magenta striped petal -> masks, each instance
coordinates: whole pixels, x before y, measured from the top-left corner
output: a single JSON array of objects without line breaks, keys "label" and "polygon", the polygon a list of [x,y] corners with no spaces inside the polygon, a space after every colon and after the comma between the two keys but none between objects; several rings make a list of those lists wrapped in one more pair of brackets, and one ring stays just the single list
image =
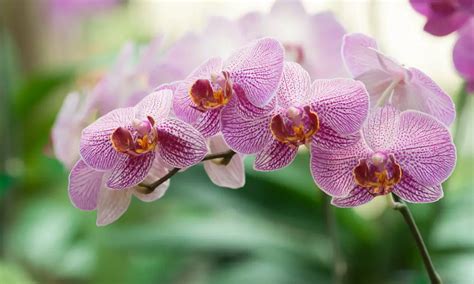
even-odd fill
[{"label": "magenta striped petal", "polygon": [[107,186],[112,189],[124,189],[129,188],[138,184],[144,180],[148,173],[152,165],[155,156],[155,152],[149,152],[138,156],[124,155],[117,163],[112,170],[111,176],[108,179],[106,183]]},{"label": "magenta striped petal", "polygon": [[208,110],[201,115],[193,125],[204,137],[210,137],[218,133],[221,129],[220,116],[222,111],[222,107],[218,109]]},{"label": "magenta striped petal", "polygon": [[285,167],[289,165],[294,159],[298,151],[298,147],[293,146],[293,147],[273,139],[273,142],[269,144],[260,152],[256,156],[254,164],[254,169],[260,171],[271,171],[280,169]]},{"label": "magenta striped petal", "polygon": [[395,194],[404,200],[408,202],[415,203],[428,203],[437,201],[443,197],[443,191],[441,185],[428,186],[421,184],[414,179],[407,173],[403,173],[403,176],[399,184],[394,187],[393,192]]},{"label": "magenta striped petal", "polygon": [[374,197],[365,189],[361,187],[357,186],[355,186],[347,196],[343,197],[336,197],[332,199],[331,203],[336,206],[338,207],[345,208],[356,207],[367,203],[373,199]]},{"label": "magenta striped petal", "polygon": [[323,80],[316,80],[312,86],[312,99],[311,106],[317,113],[321,122],[332,129],[341,134],[351,134],[359,130],[367,117],[369,105],[369,97],[367,91],[362,83],[351,79],[344,79]]},{"label": "magenta striped petal", "polygon": [[434,81],[421,71],[415,68],[410,68],[409,71],[411,76],[409,82],[397,86],[394,91],[392,104],[402,110],[414,109],[432,115],[448,126],[455,120],[455,111],[454,104],[450,96],[439,87]]},{"label": "magenta striped petal", "polygon": [[69,176],[69,197],[73,205],[78,208],[82,210],[92,210],[96,209],[97,205],[97,201],[99,192],[102,182],[103,173],[95,170],[89,167],[80,159],[73,167]]},{"label": "magenta striped petal", "polygon": [[128,208],[131,200],[131,190],[112,190],[102,187],[99,193],[97,209],[97,218],[96,222],[97,226],[104,226],[114,222],[123,215]]},{"label": "magenta striped petal", "polygon": [[301,106],[303,102],[307,102],[310,96],[311,82],[310,76],[306,70],[302,68],[299,64],[291,62],[285,62],[284,66],[283,73],[280,83],[277,90],[277,97],[279,106],[286,109],[292,106]]},{"label": "magenta striped petal", "polygon": [[321,124],[318,132],[313,136],[312,141],[312,145],[316,145],[319,147],[326,147],[327,149],[346,148],[351,146],[359,141],[359,133],[357,132],[353,134],[349,135],[343,135],[339,134],[330,128],[322,124]]},{"label": "magenta striped petal", "polygon": [[125,154],[117,152],[112,146],[110,136],[115,129],[119,127],[128,127],[131,123],[134,117],[134,108],[120,108],[112,111],[97,120],[83,130],[80,145],[80,154],[85,163],[91,167],[98,170],[108,170],[114,167],[119,158]]},{"label": "magenta striped petal", "polygon": [[262,38],[234,52],[224,64],[224,70],[229,71],[233,83],[239,85],[244,91],[249,101],[256,106],[262,107],[268,103],[272,98],[279,83],[282,73],[283,68],[284,50],[280,43],[277,40],[269,38]]},{"label": "magenta striped petal", "polygon": [[193,103],[189,94],[189,90],[196,80],[201,79],[210,79],[212,73],[219,74],[222,70],[222,59],[217,57],[208,60],[195,69],[188,77],[179,84],[176,87],[173,100],[173,108],[175,113],[177,117],[186,122],[192,124],[195,122],[202,113],[202,112],[194,108],[194,103]]},{"label": "magenta striped petal", "polygon": [[[169,172],[170,167],[163,162],[159,157],[156,157],[149,172],[147,176],[143,181],[144,184],[150,184],[154,182],[164,176]],[[156,200],[160,198],[164,195],[170,184],[170,180],[169,179],[163,183],[156,188],[151,193],[145,194],[140,190],[139,186],[133,187],[133,194],[142,201],[147,202],[151,202]]]},{"label": "magenta striped petal", "polygon": [[257,118],[243,118],[239,113],[235,100],[232,100],[223,110],[221,117],[222,133],[226,142],[230,148],[237,152],[245,154],[253,154],[262,150],[266,145],[272,141],[272,136],[270,126],[271,117],[270,115]]},{"label": "magenta striped petal", "polygon": [[154,121],[159,121],[168,117],[172,106],[173,90],[169,89],[162,88],[161,90],[155,91],[148,95],[139,102],[135,107],[135,118],[141,119],[143,120],[150,116],[156,120]]},{"label": "magenta striped petal", "polygon": [[311,146],[311,173],[316,184],[324,192],[334,197],[343,197],[349,194],[354,185],[353,169],[358,165],[360,159],[366,158],[370,155],[370,151],[362,138],[358,134],[358,142],[350,146],[344,147],[322,147],[314,142]]},{"label": "magenta striped petal", "polygon": [[400,116],[400,125],[398,133],[390,150],[393,152],[404,173],[408,173],[416,181],[426,186],[435,186],[446,180],[451,174],[454,169],[456,161],[456,150],[449,132],[447,128],[440,122],[425,114],[414,111],[405,111]]},{"label": "magenta striped petal", "polygon": [[400,122],[400,114],[399,110],[390,105],[386,105],[386,106],[382,108],[378,107],[374,109],[369,116],[367,121],[362,129],[364,138],[368,145],[374,152],[379,151],[384,151],[391,148],[397,136],[399,128]]},{"label": "magenta striped petal", "polygon": [[[213,183],[219,186],[224,187],[235,189],[243,187],[245,183],[245,170],[243,162],[243,155],[239,154],[235,154],[227,165],[223,165],[211,160],[203,162],[204,168],[209,177]],[[220,134],[209,139],[209,143],[208,143],[211,154],[226,152],[229,148]]]},{"label": "magenta striped petal", "polygon": [[241,87],[237,85],[234,85],[234,93],[237,98],[238,104],[236,101],[233,107],[236,108],[236,115],[242,116],[242,117],[247,119],[259,118],[263,116],[271,115],[272,112],[274,112],[277,106],[277,99],[273,98],[269,103],[262,107],[255,106],[249,101]]},{"label": "magenta striped petal", "polygon": [[157,126],[158,136],[158,152],[163,161],[174,167],[183,168],[191,166],[198,163],[203,159],[207,152],[207,147],[203,136],[198,131],[188,124],[176,119],[168,119]]}]

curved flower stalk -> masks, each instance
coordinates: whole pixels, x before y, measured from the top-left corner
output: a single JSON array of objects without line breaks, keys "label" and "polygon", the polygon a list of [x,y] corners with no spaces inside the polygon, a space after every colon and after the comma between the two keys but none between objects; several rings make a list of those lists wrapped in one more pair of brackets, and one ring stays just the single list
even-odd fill
[{"label": "curved flower stalk", "polygon": [[280,80],[283,67],[284,50],[278,41],[269,38],[265,38],[253,42],[237,50],[225,61],[217,57],[209,59],[196,69],[184,80],[177,86],[173,105],[176,116],[184,121],[193,125],[207,138],[214,135],[221,130],[220,117],[224,106],[228,104],[238,91],[254,106],[263,106],[271,100]]},{"label": "curved flower stalk", "polygon": [[[228,162],[225,158],[217,159],[213,159],[203,162],[205,170],[212,182],[217,185],[223,187],[235,189],[243,187],[245,183],[245,170],[243,162],[244,155],[237,153],[235,153]],[[222,135],[217,135],[208,139],[208,145],[210,154],[224,153],[230,149],[225,142]]]},{"label": "curved flower stalk", "polygon": [[436,36],[445,36],[463,27],[474,15],[474,1],[470,0],[410,0],[410,3],[415,10],[421,14],[427,17],[427,21],[424,27],[425,31]]},{"label": "curved flower stalk", "polygon": [[[65,99],[52,129],[52,138],[55,155],[66,167],[71,168],[79,158],[78,144],[72,141],[79,141],[82,129],[93,121],[95,117],[103,115],[116,108],[132,106],[152,91],[156,86],[167,81],[173,81],[178,79],[178,74],[161,64],[158,54],[162,41],[162,37],[157,37],[145,48],[138,52],[138,48],[131,43],[125,44],[118,56],[114,65],[107,74],[91,91],[87,91],[83,94],[76,92],[69,94]],[[134,54],[139,53],[138,60]]]},{"label": "curved flower stalk", "polygon": [[103,116],[83,130],[80,145],[80,154],[83,161],[90,167],[98,171],[111,172],[104,184],[109,188],[118,190],[133,187],[144,180],[151,168],[154,160],[157,156],[172,167],[185,168],[200,162],[207,152],[205,141],[201,134],[191,126],[179,120],[168,117],[170,112],[173,92],[164,88],[147,96],[134,107],[116,109]]},{"label": "curved flower stalk", "polygon": [[247,39],[253,39],[265,36],[273,37],[282,42],[286,52],[286,60],[290,61],[294,61],[302,65],[309,73],[312,79],[316,79],[346,77],[350,76],[345,69],[340,53],[343,37],[346,32],[344,28],[337,20],[331,12],[325,12],[314,14],[309,14],[299,0],[276,0],[268,14],[252,13],[243,16],[239,21],[239,25],[243,33]]},{"label": "curved flower stalk", "polygon": [[453,52],[453,59],[454,65],[459,73],[466,81],[467,85],[466,84],[467,91],[471,93],[474,92],[474,31],[474,18],[469,23],[464,26],[459,32],[459,37],[454,47]]},{"label": "curved flower stalk", "polygon": [[453,102],[450,96],[439,87],[434,81],[421,71],[413,67],[407,68],[381,53],[377,49],[377,45],[374,39],[362,34],[355,33],[346,35],[343,42],[342,51],[344,61],[348,69],[354,78],[364,83],[370,95],[371,103],[372,107],[380,106],[389,102],[394,106],[401,110],[417,110],[432,115],[448,126],[452,123],[455,117],[455,111]]},{"label": "curved flower stalk", "polygon": [[366,118],[369,105],[368,94],[362,83],[349,79],[317,80],[311,85],[309,74],[298,64],[286,62],[280,84],[276,92],[276,97],[270,105],[264,108],[255,108],[239,96],[239,91],[222,113],[222,132],[225,140],[232,149],[240,153],[249,154],[257,154],[254,166],[255,170],[268,171],[283,168],[292,162],[300,145],[306,145],[310,147],[321,144],[325,145],[333,141],[341,142],[337,147],[344,147],[353,142],[343,137],[358,131]]},{"label": "curved flower stalk", "polygon": [[312,149],[311,169],[316,184],[325,192],[333,197],[332,203],[339,207],[352,207],[364,204],[376,197],[393,193],[408,202],[417,203],[434,202],[441,198],[443,194],[441,183],[450,176],[454,168],[456,160],[456,151],[449,132],[445,125],[430,116],[417,111],[405,111],[401,112],[390,105],[380,108],[376,108],[372,113],[358,136],[358,142],[345,148],[323,147],[316,145]]},{"label": "curved flower stalk", "polygon": [[[153,192],[145,194],[140,186],[131,187],[120,190],[112,190],[105,185],[106,180],[110,177],[110,173],[95,170],[87,165],[83,160],[79,160],[72,169],[69,178],[69,197],[74,206],[80,209],[90,211],[97,210],[97,220],[96,222],[98,226],[105,226],[115,221],[123,215],[128,208],[131,201],[132,195],[145,202],[155,201],[163,196],[170,184],[169,180],[156,187]],[[167,174],[169,168],[159,158],[155,158],[152,166],[144,182],[149,183]]]}]

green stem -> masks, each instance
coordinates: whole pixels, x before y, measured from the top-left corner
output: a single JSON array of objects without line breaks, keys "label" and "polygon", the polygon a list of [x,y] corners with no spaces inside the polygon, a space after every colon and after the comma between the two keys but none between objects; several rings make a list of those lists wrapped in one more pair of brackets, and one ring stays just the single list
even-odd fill
[{"label": "green stem", "polygon": [[344,277],[346,273],[347,269],[347,265],[342,254],[339,241],[337,230],[337,225],[336,218],[333,208],[330,203],[330,197],[325,195],[323,197],[324,206],[324,210],[326,219],[327,232],[330,238],[332,247],[333,257],[333,284],[339,284],[344,283]]},{"label": "green stem", "polygon": [[423,260],[424,265],[429,277],[432,284],[441,284],[442,281],[434,266],[427,248],[425,244],[422,236],[418,228],[411,212],[406,204],[397,196],[392,194],[393,200],[393,208],[401,213],[405,221],[409,228],[412,235],[415,240],[418,249],[421,256]]}]

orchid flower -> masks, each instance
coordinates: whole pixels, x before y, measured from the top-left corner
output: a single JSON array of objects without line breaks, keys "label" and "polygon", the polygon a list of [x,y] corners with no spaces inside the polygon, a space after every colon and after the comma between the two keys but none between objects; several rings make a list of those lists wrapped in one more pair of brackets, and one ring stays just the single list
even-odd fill
[{"label": "orchid flower", "polygon": [[446,126],[432,117],[418,111],[409,110],[401,112],[390,104],[373,111],[358,137],[358,142],[346,148],[313,147],[311,165],[313,177],[317,185],[325,192],[333,197],[333,204],[340,207],[351,207],[361,205],[370,201],[375,197],[388,194],[392,192],[405,201],[415,203],[434,202],[441,198],[443,194],[441,183],[450,176],[454,168],[456,160],[456,151],[450,134]]},{"label": "orchid flower", "polygon": [[[225,187],[234,189],[243,187],[245,183],[245,170],[243,162],[244,154],[236,153],[229,161],[225,161],[222,159],[209,160],[204,162],[204,169],[213,183],[221,187]],[[222,135],[217,135],[208,139],[208,145],[210,154],[222,153],[230,150],[223,138]]]},{"label": "orchid flower", "polygon": [[[86,164],[83,160],[79,160],[72,169],[69,178],[69,196],[73,205],[79,209],[88,211],[97,210],[97,225],[102,226],[107,225],[117,220],[128,209],[132,195],[145,202],[155,201],[163,196],[170,184],[169,180],[160,185],[150,193],[144,193],[142,188],[137,186],[120,190],[113,190],[105,186],[105,182],[109,178],[110,172],[98,171],[93,169]],[[169,168],[160,158],[155,158],[152,166],[147,176],[143,182],[146,183],[151,183],[157,179],[167,174]]]},{"label": "orchid flower", "polygon": [[415,68],[407,68],[381,53],[377,48],[375,40],[365,35],[356,33],[345,35],[342,50],[344,62],[354,79],[362,81],[365,85],[370,95],[371,105],[373,107],[384,105],[388,101],[394,106],[402,110],[417,110],[432,115],[448,126],[452,123],[455,117],[454,105],[451,97],[438,86],[434,81],[421,71]]},{"label": "orchid flower", "polygon": [[174,111],[177,117],[197,128],[204,136],[209,137],[215,135],[220,129],[220,118],[223,107],[228,104],[236,92],[240,92],[243,98],[253,105],[262,106],[268,103],[272,98],[280,80],[283,67],[283,48],[277,40],[265,38],[253,42],[237,50],[225,61],[218,57],[209,59],[196,69],[184,80],[177,87],[174,99]]},{"label": "orchid flower", "polygon": [[463,78],[467,81],[467,92],[474,92],[474,27],[474,18],[459,31],[459,38],[456,43],[453,50],[453,57],[454,65]]},{"label": "orchid flower", "polygon": [[436,36],[445,36],[459,29],[471,19],[474,15],[474,0],[410,0],[412,7],[421,14],[427,17],[427,21],[424,27],[425,31]]},{"label": "orchid flower", "polygon": [[253,108],[250,104],[238,103],[238,96],[234,97],[232,101],[224,109],[222,117],[222,133],[227,144],[235,151],[246,154],[257,154],[254,166],[255,170],[266,171],[280,169],[290,164],[295,157],[300,145],[306,145],[310,147],[321,144],[327,144],[332,140],[341,141],[340,147],[344,147],[353,142],[343,137],[358,131],[367,116],[369,104],[368,94],[362,83],[349,79],[316,80],[312,85],[309,75],[299,64],[286,62],[280,84],[276,92],[276,97],[268,107],[262,108]]},{"label": "orchid flower", "polygon": [[122,189],[129,188],[138,184],[144,180],[150,169],[156,156],[160,157],[164,162],[173,167],[184,168],[200,162],[207,152],[205,141],[201,134],[191,126],[179,120],[167,117],[170,112],[173,94],[171,90],[164,88],[147,96],[134,107],[116,109],[103,116],[83,130],[80,145],[80,154],[83,161],[90,167],[98,171],[112,172],[104,184],[110,189]]}]

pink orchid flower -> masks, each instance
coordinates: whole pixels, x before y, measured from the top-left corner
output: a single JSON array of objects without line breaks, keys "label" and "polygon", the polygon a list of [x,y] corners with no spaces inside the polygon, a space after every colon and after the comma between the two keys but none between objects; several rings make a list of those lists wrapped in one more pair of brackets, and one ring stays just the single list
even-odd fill
[{"label": "pink orchid flower", "polygon": [[459,33],[459,37],[454,47],[453,52],[453,59],[454,65],[461,76],[466,80],[467,84],[467,92],[474,92],[474,27],[474,19],[473,19],[461,29]]},{"label": "pink orchid flower", "polygon": [[237,50],[225,61],[218,57],[209,59],[191,73],[176,89],[174,101],[174,111],[177,117],[197,128],[207,138],[220,132],[220,118],[223,107],[229,103],[238,91],[253,105],[262,106],[268,103],[272,98],[280,80],[283,67],[284,50],[278,41],[269,38],[265,38],[253,42]]},{"label": "pink orchid flower", "polygon": [[143,181],[151,168],[156,156],[160,157],[164,162],[173,167],[184,168],[200,162],[207,152],[206,144],[202,135],[191,126],[179,120],[168,117],[170,112],[173,94],[171,90],[164,88],[147,96],[134,107],[116,109],[103,116],[83,130],[80,145],[80,154],[83,161],[90,167],[98,171],[111,172],[105,184],[109,188],[118,190],[132,187]]},{"label": "pink orchid flower", "polygon": [[421,71],[415,68],[407,68],[381,53],[377,49],[377,45],[374,39],[362,34],[355,33],[346,35],[343,42],[342,51],[344,61],[353,78],[362,81],[365,85],[370,95],[371,103],[372,107],[383,105],[388,101],[394,106],[402,110],[417,110],[432,115],[448,126],[452,123],[455,117],[454,105],[451,97],[438,86],[434,81]]},{"label": "pink orchid flower", "polygon": [[[238,104],[239,95],[233,98],[222,114],[222,133],[227,144],[235,151],[246,154],[257,154],[254,166],[255,170],[268,171],[283,168],[292,162],[300,145],[306,145],[310,147],[320,144],[328,144],[328,141],[337,140],[346,143],[352,143],[343,137],[358,131],[367,116],[369,104],[368,94],[362,83],[349,79],[316,80],[311,84],[310,76],[298,63],[285,62],[283,75],[276,93],[276,98],[266,108],[257,108],[242,100]],[[340,143],[340,148],[346,145]]]},{"label": "pink orchid flower", "polygon": [[325,192],[334,197],[332,203],[339,207],[352,207],[361,205],[370,201],[375,197],[393,193],[408,202],[417,203],[434,202],[441,198],[443,194],[441,183],[450,176],[454,168],[456,160],[456,151],[449,132],[445,125],[432,117],[418,111],[409,110],[401,112],[390,104],[373,111],[360,133],[355,134],[358,142],[342,149],[336,144],[331,147],[321,147],[317,144],[312,149],[311,169],[313,177],[317,185]]}]

